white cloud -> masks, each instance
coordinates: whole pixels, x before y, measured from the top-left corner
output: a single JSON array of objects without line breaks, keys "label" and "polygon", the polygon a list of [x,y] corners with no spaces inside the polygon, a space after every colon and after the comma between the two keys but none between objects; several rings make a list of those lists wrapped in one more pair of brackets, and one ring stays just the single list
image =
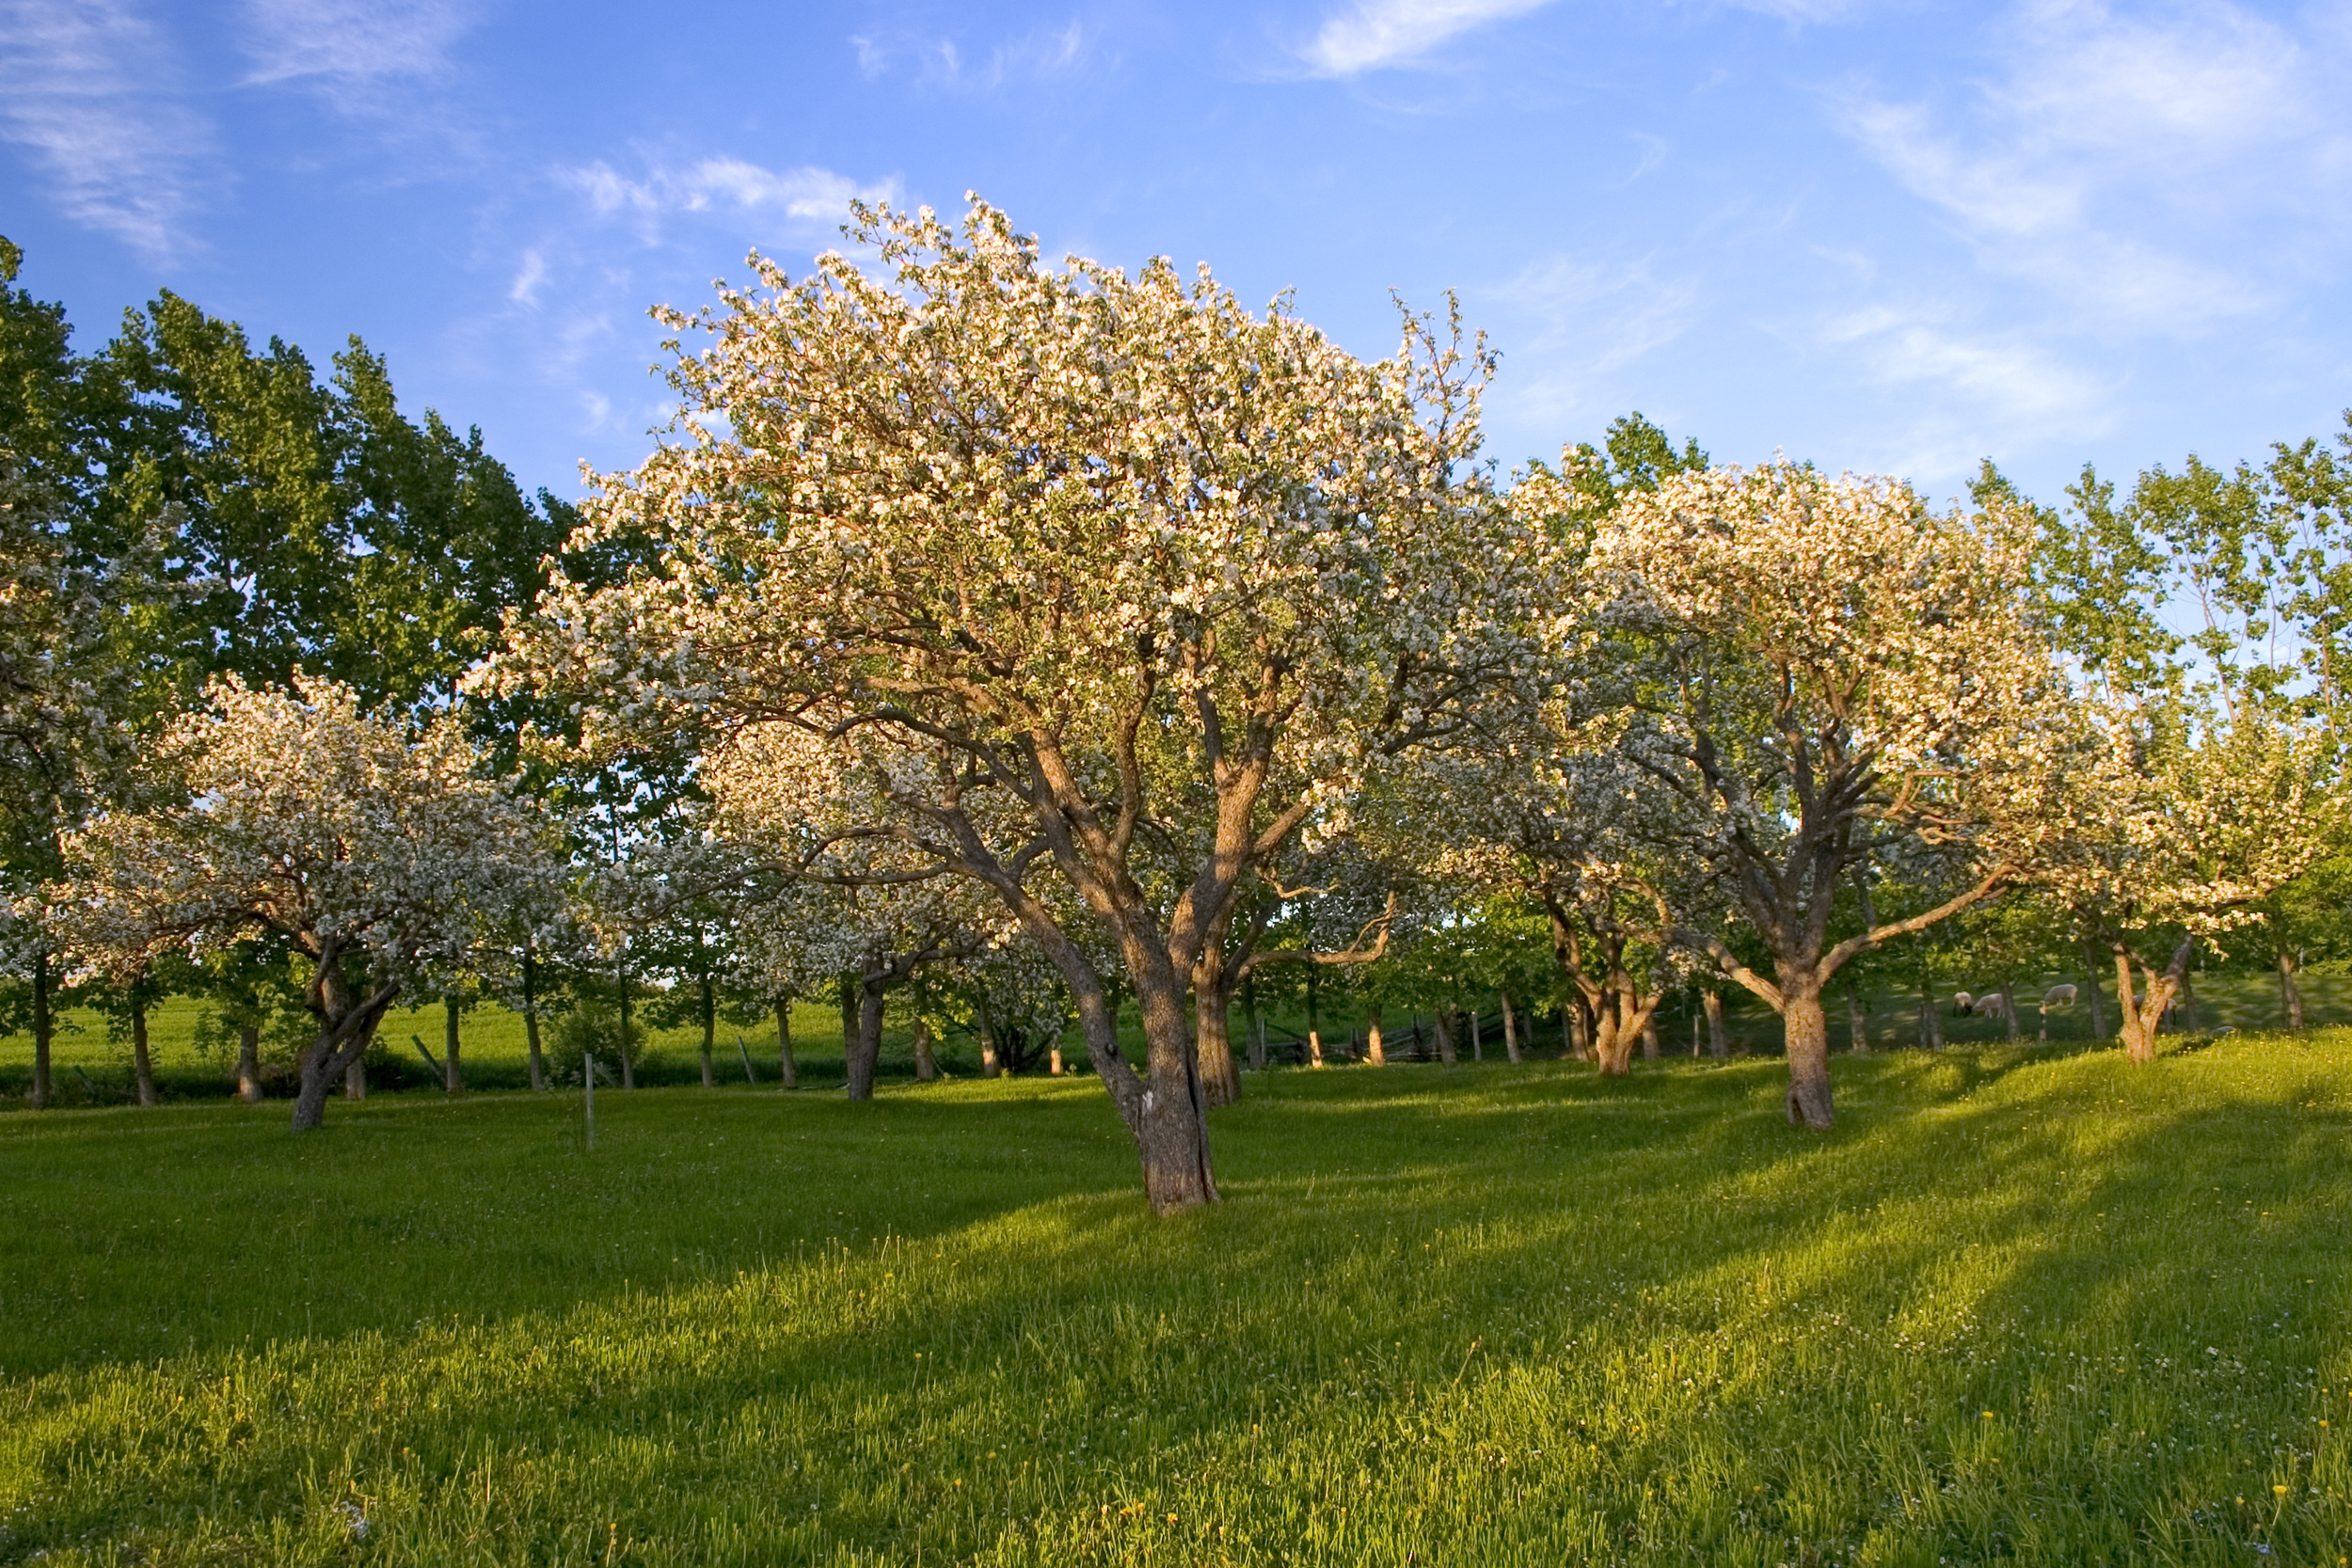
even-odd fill
[{"label": "white cloud", "polygon": [[2262,309],[2276,295],[2271,271],[2344,243],[2344,201],[2352,192],[2352,75],[2339,48],[2317,35],[2307,39],[2227,3],[2187,4],[2153,18],[2118,15],[2098,0],[2032,0],[2000,34],[1994,73],[1958,109],[1851,92],[1836,106],[1843,128],[1905,187],[1944,211],[1991,268],[2046,285],[2081,312],[2139,327],[2187,329]]},{"label": "white cloud", "polygon": [[967,58],[965,49],[954,38],[906,31],[856,35],[849,40],[857,55],[861,75],[876,78],[900,60],[912,60],[918,79],[928,85],[957,89],[989,91],[1014,81],[1033,82],[1073,74],[1091,60],[1096,40],[1075,18],[1064,26],[1040,28],[992,46],[977,58]]},{"label": "white cloud", "polygon": [[548,278],[548,267],[541,252],[534,248],[525,251],[516,276],[509,287],[507,297],[514,302],[529,307],[536,306],[538,291]]},{"label": "white cloud", "polygon": [[1648,262],[1596,262],[1561,255],[1527,267],[1508,282],[1481,293],[1495,304],[1504,320],[1516,317],[1526,325],[1504,338],[1505,326],[1497,329],[1505,349],[1502,389],[1520,412],[1554,420],[1577,416],[1612,404],[1613,394],[1602,389],[1613,373],[1679,337],[1696,318],[1702,291],[1694,279],[1660,276]]},{"label": "white cloud", "polygon": [[631,212],[646,215],[707,212],[723,205],[742,213],[776,212],[790,219],[819,222],[842,218],[852,199],[892,200],[898,189],[896,180],[862,184],[846,176],[812,165],[777,172],[735,157],[707,158],[682,169],[655,168],[641,179],[628,179],[602,161],[561,173],[564,182],[585,194],[598,214]]},{"label": "white cloud", "polygon": [[1526,13],[1549,4],[1550,0],[1359,0],[1351,9],[1327,17],[1313,39],[1298,52],[1317,75],[1348,76],[1377,68],[1411,63],[1456,34],[1500,20]]},{"label": "white cloud", "polygon": [[246,81],[255,85],[310,79],[343,87],[392,78],[433,77],[448,68],[447,49],[472,25],[474,18],[452,0],[246,0],[246,51],[254,63]]},{"label": "white cloud", "polygon": [[213,180],[214,127],[182,99],[165,40],[152,23],[120,0],[0,0],[0,135],[27,148],[50,177],[59,207],[73,221],[120,238],[154,260],[167,259],[188,245],[183,224]]}]

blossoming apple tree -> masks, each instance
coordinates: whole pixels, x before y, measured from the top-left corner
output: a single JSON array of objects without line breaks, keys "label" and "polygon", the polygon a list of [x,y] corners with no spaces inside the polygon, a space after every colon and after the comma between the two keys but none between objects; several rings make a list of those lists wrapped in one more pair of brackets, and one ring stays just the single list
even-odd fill
[{"label": "blossoming apple tree", "polygon": [[[853,235],[874,263],[829,254],[800,282],[755,257],[761,285],[676,326],[704,336],[673,372],[685,406],[675,435],[634,471],[604,477],[580,544],[626,531],[659,542],[659,564],[608,588],[559,584],[502,676],[572,691],[591,709],[582,737],[687,714],[713,729],[777,722],[846,743],[867,734],[907,765],[873,770],[853,832],[890,840],[929,871],[978,881],[1044,950],[1069,984],[1094,1066],[1137,1144],[1149,1202],[1162,1213],[1215,1200],[1200,1075],[1184,1005],[1195,962],[1263,865],[1398,751],[1447,742],[1474,708],[1548,687],[1565,597],[1557,543],[1499,504],[1471,460],[1486,356],[1416,319],[1397,357],[1359,362],[1277,305],[1255,314],[1213,282],[1155,260],[1134,276],[1078,259],[1056,268],[996,211],[976,200],[960,229],[931,215],[861,209]],[[1120,1056],[1106,978],[1041,890],[1057,878],[1123,965],[1147,1042],[1139,1066]]]}]

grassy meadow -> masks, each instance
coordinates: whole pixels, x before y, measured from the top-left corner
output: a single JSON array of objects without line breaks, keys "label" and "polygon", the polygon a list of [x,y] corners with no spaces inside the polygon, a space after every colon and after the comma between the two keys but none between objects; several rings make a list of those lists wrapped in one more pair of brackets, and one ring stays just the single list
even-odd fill
[{"label": "grassy meadow", "polygon": [[1839,1057],[1840,1127],[1816,1138],[1784,1125],[1778,1061],[1645,1064],[1613,1084],[1568,1064],[1268,1072],[1213,1128],[1224,1205],[1169,1222],[1147,1216],[1127,1142],[1090,1079],[887,1086],[872,1104],[734,1085],[598,1093],[596,1148],[584,1148],[578,1093],[389,1096],[331,1107],[322,1134],[293,1139],[281,1106],[204,1102],[0,1114],[0,1561],[59,1563],[1921,1564],[1978,1562],[2342,1563],[2352,1531],[2344,1424],[2352,1418],[2352,1031],[2182,1040],[2153,1069],[2064,1047]]}]

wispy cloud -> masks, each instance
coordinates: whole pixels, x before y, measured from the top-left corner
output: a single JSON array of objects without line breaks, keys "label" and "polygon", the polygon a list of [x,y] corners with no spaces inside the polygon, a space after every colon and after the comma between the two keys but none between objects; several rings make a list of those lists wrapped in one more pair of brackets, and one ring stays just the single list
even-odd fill
[{"label": "wispy cloud", "polygon": [[[2040,0],[2022,8],[2000,34],[1994,74],[1960,105],[1895,101],[1863,90],[1849,91],[1836,104],[1841,126],[1905,187],[1943,210],[1991,268],[2052,287],[2081,310],[2131,325],[2186,328],[2259,310],[2273,299],[2268,264],[2344,241],[2344,200],[2352,194],[2352,75],[2338,45],[2219,2],[2185,7],[2155,18],[2120,16],[2096,0]],[[2252,239],[2249,226],[2277,223],[2295,229],[2284,252]]]},{"label": "wispy cloud", "polygon": [[863,74],[870,79],[909,65],[921,82],[937,87],[987,91],[1016,82],[1033,82],[1073,74],[1096,62],[1098,39],[1075,18],[1063,26],[1041,28],[977,49],[947,35],[904,30],[861,34],[850,39]]},{"label": "wispy cloud", "polygon": [[430,91],[453,73],[452,47],[476,22],[471,8],[453,0],[244,0],[243,49],[252,66],[243,81],[247,87],[292,86],[306,89],[342,113],[363,119],[386,118],[416,130],[449,130],[442,112],[419,112],[415,98],[420,90]]},{"label": "wispy cloud", "polygon": [[654,167],[639,178],[626,177],[602,161],[561,172],[563,182],[584,194],[598,214],[632,213],[648,216],[731,209],[739,213],[776,213],[789,219],[822,222],[844,216],[852,199],[890,200],[898,193],[896,180],[864,183],[822,167],[808,166],[778,171],[733,157],[714,157],[679,168]]},{"label": "wispy cloud", "polygon": [[59,207],[71,220],[120,238],[152,259],[167,260],[189,247],[185,221],[215,181],[214,126],[182,98],[167,41],[153,24],[122,0],[0,0],[0,135],[25,147],[49,176]]},{"label": "wispy cloud", "polygon": [[1496,21],[1530,12],[1549,4],[1550,0],[1359,0],[1350,9],[1328,16],[1311,40],[1297,52],[1316,74],[1340,78],[1380,68],[1413,63],[1454,36]]},{"label": "wispy cloud", "polygon": [[[1555,420],[1586,415],[1610,403],[1612,375],[1682,335],[1697,318],[1703,290],[1693,278],[1660,274],[1649,261],[1596,261],[1562,255],[1530,265],[1506,282],[1479,293],[1502,317],[1497,330],[1506,351],[1503,389],[1523,413]],[[1515,358],[1536,367],[1530,377],[1521,381],[1510,373]]]}]

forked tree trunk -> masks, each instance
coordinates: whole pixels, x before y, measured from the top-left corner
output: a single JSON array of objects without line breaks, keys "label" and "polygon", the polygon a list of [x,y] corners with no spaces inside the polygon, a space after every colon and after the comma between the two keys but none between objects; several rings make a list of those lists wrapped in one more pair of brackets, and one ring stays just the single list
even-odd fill
[{"label": "forked tree trunk", "polygon": [[1708,1026],[1709,1053],[1718,1060],[1727,1060],[1730,1053],[1729,1038],[1725,1023],[1724,1004],[1720,990],[1709,989],[1703,992],[1703,1004]]},{"label": "forked tree trunk", "polygon": [[535,963],[532,954],[527,946],[522,960],[522,987],[523,1013],[529,1054],[530,1086],[533,1093],[543,1092],[547,1084],[536,994]]},{"label": "forked tree trunk", "polygon": [[1517,1015],[1507,991],[1498,993],[1504,1028],[1504,1041],[1507,1058],[1512,1064],[1521,1064],[1523,1059],[1518,1037]]},{"label": "forked tree trunk", "polygon": [[918,1082],[933,1082],[939,1077],[930,1033],[926,1020],[918,1017],[914,1023],[914,1043],[915,1075]]},{"label": "forked tree trunk", "polygon": [[2281,997],[2282,1020],[2289,1030],[2299,1032],[2306,1028],[2302,997],[2295,977],[2296,961],[2292,953],[2284,946],[2280,946],[2275,953]]},{"label": "forked tree trunk", "polygon": [[1867,1016],[1861,1005],[1857,988],[1851,983],[1847,989],[1847,1000],[1850,1028],[1850,1050],[1856,1053],[1867,1053],[1870,1049]]},{"label": "forked tree trunk", "polygon": [[1818,990],[1794,990],[1785,985],[1783,1013],[1790,1083],[1785,1101],[1789,1123],[1817,1131],[1828,1130],[1835,1122],[1828,1065],[1828,1037],[1826,1016]]},{"label": "forked tree trunk", "polygon": [[445,995],[445,1092],[453,1098],[463,1092],[463,1081],[460,1058],[461,1037],[459,1003],[453,995]]},{"label": "forked tree trunk", "polygon": [[141,1107],[154,1107],[158,1102],[149,1042],[147,1006],[145,1000],[135,992],[131,1001],[131,1028],[137,1102]]},{"label": "forked tree trunk", "polygon": [[1376,1067],[1387,1065],[1382,1035],[1380,1007],[1375,1002],[1368,1009],[1367,1043],[1366,1060],[1369,1065]]},{"label": "forked tree trunk", "polygon": [[29,1104],[35,1110],[48,1108],[55,1099],[52,1073],[52,1048],[54,1026],[50,990],[49,958],[45,947],[37,946],[34,954],[32,999],[32,1022],[34,1040],[33,1078]]},{"label": "forked tree trunk", "polygon": [[2129,1060],[2143,1066],[2156,1059],[2155,1036],[2163,1016],[2181,985],[2195,944],[2192,939],[2182,942],[2165,971],[2159,974],[2141,965],[2141,985],[2135,986],[2134,960],[2129,949],[2120,941],[2114,943],[2122,1037]]},{"label": "forked tree trunk", "polygon": [[[320,1027],[299,1060],[299,1087],[293,1110],[292,1127],[294,1132],[313,1131],[323,1124],[325,1103],[333,1081],[343,1076],[349,1093],[355,1069],[363,1073],[364,1056],[383,1015],[400,992],[397,984],[380,984],[373,994],[361,999],[342,976],[340,954],[331,947],[318,963],[305,999]],[[361,1099],[365,1094],[363,1075],[358,1081]]]},{"label": "forked tree trunk", "polygon": [[790,997],[788,993],[775,998],[774,1008],[777,1023],[778,1060],[780,1076],[780,1089],[787,1090],[797,1087],[797,1075],[790,1034]]},{"label": "forked tree trunk", "polygon": [[248,1104],[259,1103],[263,1096],[258,1069],[258,1045],[260,1030],[257,1023],[246,1022],[239,1025],[239,1052],[237,1063],[238,1099]]}]

